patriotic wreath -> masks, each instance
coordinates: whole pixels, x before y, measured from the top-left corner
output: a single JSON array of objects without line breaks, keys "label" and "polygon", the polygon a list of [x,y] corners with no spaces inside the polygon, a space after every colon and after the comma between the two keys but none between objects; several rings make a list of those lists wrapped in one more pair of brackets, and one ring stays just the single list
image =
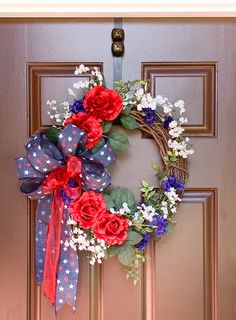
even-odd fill
[{"label": "patriotic wreath", "polygon": [[[38,283],[43,285],[45,296],[54,304],[57,312],[65,302],[69,304],[75,309],[77,284],[79,269],[77,250],[89,251],[90,264],[101,263],[105,258],[116,255],[121,263],[126,266],[127,276],[133,279],[135,284],[138,280],[140,264],[146,260],[145,249],[152,237],[159,239],[168,234],[175,225],[174,216],[181,198],[188,173],[187,168],[187,157],[194,152],[189,146],[189,139],[183,136],[184,128],[182,127],[188,120],[182,116],[185,110],[182,99],[173,104],[166,98],[159,95],[153,98],[148,91],[148,82],[143,80],[117,82],[115,90],[104,87],[104,77],[96,67],[91,70],[82,64],[75,71],[75,76],[90,75],[88,80],[75,82],[72,89],[68,89],[69,98],[59,105],[55,100],[47,102],[49,108],[48,113],[54,125],[45,132],[36,134],[27,141],[25,145],[27,156],[16,160],[18,178],[24,180],[19,190],[31,199],[38,199],[35,221],[35,250],[36,274]],[[153,164],[159,185],[153,186],[143,181],[140,189],[142,196],[137,202],[134,195],[129,189],[121,187],[106,189],[111,183],[111,176],[107,168],[116,158],[116,152],[123,151],[129,147],[129,140],[123,133],[114,131],[112,126],[115,122],[130,130],[137,129],[152,136],[159,148],[163,165]]]}]

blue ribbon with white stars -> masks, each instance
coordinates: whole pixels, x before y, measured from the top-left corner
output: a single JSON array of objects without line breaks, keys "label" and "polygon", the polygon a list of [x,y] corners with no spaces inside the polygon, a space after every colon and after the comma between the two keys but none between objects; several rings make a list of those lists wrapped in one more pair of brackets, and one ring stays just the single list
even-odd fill
[{"label": "blue ribbon with white stars", "polygon": [[[87,138],[87,134],[72,124],[68,124],[60,133],[57,144],[50,141],[44,134],[40,133],[30,138],[25,145],[27,156],[16,159],[17,173],[19,180],[23,180],[20,190],[31,199],[38,199],[38,204],[36,214],[35,260],[36,270],[36,276],[38,284],[42,284],[44,276],[44,266],[48,225],[50,221],[51,209],[53,198],[53,194],[45,195],[42,189],[42,183],[49,173],[58,168],[66,165],[66,158],[70,155],[74,155],[81,158],[82,162],[82,169],[81,176],[82,190],[93,190],[101,193],[111,182],[111,176],[106,168],[114,161],[116,157],[110,144],[108,139],[104,138],[104,144],[100,149],[95,152],[85,149]],[[60,252],[60,256],[57,275],[56,298],[55,306],[57,311],[66,303],[70,304],[75,311],[76,300],[77,282],[79,268],[78,257],[75,250],[68,245],[68,240],[70,239],[71,229],[67,222],[69,218],[68,205],[71,199],[64,199],[62,190],[62,198],[65,204],[63,214]]]}]

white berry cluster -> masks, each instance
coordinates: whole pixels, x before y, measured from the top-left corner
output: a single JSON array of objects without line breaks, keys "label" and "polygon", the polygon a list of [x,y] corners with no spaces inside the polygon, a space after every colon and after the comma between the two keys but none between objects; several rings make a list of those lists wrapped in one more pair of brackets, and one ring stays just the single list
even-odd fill
[{"label": "white berry cluster", "polygon": [[84,232],[86,231],[77,227],[77,223],[73,220],[69,219],[67,223],[72,226],[72,233],[71,238],[67,245],[69,245],[75,250],[77,249],[76,248],[81,251],[84,250],[90,252],[90,264],[94,266],[95,262],[102,263],[102,259],[105,257],[106,253],[107,247],[104,240],[99,239],[95,238],[91,233]]}]

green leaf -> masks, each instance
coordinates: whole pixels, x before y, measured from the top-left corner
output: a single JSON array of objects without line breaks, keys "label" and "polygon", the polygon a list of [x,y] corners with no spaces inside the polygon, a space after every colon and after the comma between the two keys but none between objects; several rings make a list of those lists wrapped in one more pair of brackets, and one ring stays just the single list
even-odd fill
[{"label": "green leaf", "polygon": [[110,257],[118,255],[121,249],[121,246],[112,246],[108,248],[108,256]]},{"label": "green leaf", "polygon": [[112,192],[110,196],[113,201],[115,205],[115,208],[118,209],[120,208],[123,202],[122,201],[123,190],[119,187],[118,187],[116,188],[112,191]]},{"label": "green leaf", "polygon": [[103,133],[105,133],[109,132],[112,126],[112,121],[103,121],[102,124]]},{"label": "green leaf", "polygon": [[130,190],[118,187],[112,191],[111,195],[110,195],[112,199],[115,204],[116,209],[118,209],[120,208],[122,204],[126,202],[129,208],[131,208],[135,203],[135,198],[134,194]]},{"label": "green leaf", "polygon": [[129,116],[123,115],[121,117],[121,122],[124,127],[131,130],[135,129],[139,126],[138,125],[137,121],[133,118]]},{"label": "green leaf", "polygon": [[119,132],[113,132],[109,137],[111,145],[114,150],[121,151],[125,151],[129,146],[129,142],[127,137],[123,134]]},{"label": "green leaf", "polygon": [[115,205],[110,195],[104,193],[102,194],[104,199],[106,203],[106,209],[109,210],[109,209],[114,207]]},{"label": "green leaf", "polygon": [[102,138],[93,148],[91,151],[93,152],[91,153],[95,153],[102,148],[102,147],[105,143],[104,139]]},{"label": "green leaf", "polygon": [[121,115],[124,116],[122,115],[127,116],[128,116],[132,108],[132,106],[130,105],[126,105],[124,109],[122,111]]},{"label": "green leaf", "polygon": [[148,188],[149,186],[149,185],[146,181],[142,180],[142,184],[144,188]]},{"label": "green leaf", "polygon": [[129,245],[124,245],[121,249],[118,254],[118,258],[120,262],[124,265],[128,266],[132,266],[134,257],[135,257],[135,251],[133,247]]},{"label": "green leaf", "polygon": [[133,231],[129,231],[128,233],[128,237],[127,242],[131,245],[135,245],[139,243],[142,239],[143,238],[142,235],[137,232]]},{"label": "green leaf", "polygon": [[175,227],[176,225],[176,223],[171,221],[168,221],[169,223],[167,227],[167,233],[171,233]]},{"label": "green leaf", "polygon": [[53,142],[57,142],[58,141],[58,137],[61,131],[61,130],[55,127],[50,127],[46,132],[46,136],[49,140]]},{"label": "green leaf", "polygon": [[135,203],[135,197],[132,191],[131,191],[127,189],[122,189],[123,193],[121,196],[121,199],[122,203],[126,202],[128,206],[128,207],[132,207]]}]

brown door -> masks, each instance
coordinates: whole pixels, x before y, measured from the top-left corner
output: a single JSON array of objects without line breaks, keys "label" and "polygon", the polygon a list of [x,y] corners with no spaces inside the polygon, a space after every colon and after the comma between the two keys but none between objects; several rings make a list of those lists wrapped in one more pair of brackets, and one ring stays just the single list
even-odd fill
[{"label": "brown door", "polygon": [[[153,94],[161,93],[173,100],[181,98],[186,101],[189,124],[186,132],[192,136],[195,152],[191,159],[188,186],[177,217],[178,224],[174,232],[159,243],[153,243],[148,250],[150,257],[144,268],[141,282],[135,287],[125,277],[121,266],[115,258],[105,262],[101,268],[90,267],[84,255],[81,256],[80,263],[78,308],[74,315],[67,305],[60,311],[58,319],[105,320],[174,320],[236,320],[236,258],[235,169],[236,159],[235,144],[236,128],[235,124],[236,78],[235,66],[236,54],[235,36],[236,32],[236,20],[216,19],[212,20],[200,19],[173,20],[143,19],[123,19],[125,34],[125,54],[122,60],[122,78],[133,79],[143,77],[151,79]],[[114,73],[110,34],[114,24],[114,19],[81,20],[51,20],[1,20],[0,27],[0,153],[1,216],[0,234],[0,320],[45,320],[54,319],[53,307],[43,296],[35,281],[33,258],[34,234],[34,206],[19,193],[14,163],[15,156],[23,154],[23,145],[28,135],[48,125],[46,99],[63,98],[65,90],[73,80],[73,68],[81,62],[93,64],[103,68],[108,86],[112,86]],[[158,152],[153,141],[132,133],[130,137],[131,149],[121,156],[112,168],[113,184],[131,188],[137,194],[141,178],[155,184],[151,163],[159,160]]]}]

